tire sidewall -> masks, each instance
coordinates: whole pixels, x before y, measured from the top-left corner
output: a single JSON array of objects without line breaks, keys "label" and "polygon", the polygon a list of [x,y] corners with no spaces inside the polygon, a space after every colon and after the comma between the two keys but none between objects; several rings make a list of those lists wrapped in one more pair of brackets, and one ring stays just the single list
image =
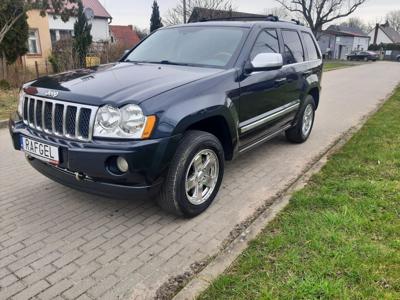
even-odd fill
[{"label": "tire sidewall", "polygon": [[[218,192],[223,179],[224,169],[224,153],[222,147],[216,138],[212,139],[205,136],[203,138],[196,140],[194,144],[189,146],[190,148],[183,159],[186,161],[179,165],[176,176],[176,185],[174,188],[174,194],[175,194],[177,203],[184,216],[191,217],[198,215],[207,209],[213,201]],[[213,192],[205,202],[199,205],[192,204],[188,199],[186,193],[185,183],[187,170],[196,154],[201,151],[207,149],[212,150],[217,155],[219,166],[219,173],[217,182]]]},{"label": "tire sidewall", "polygon": [[[309,137],[310,136],[313,129],[315,118],[315,111],[316,109],[314,100],[312,96],[310,95],[308,95],[305,100],[303,104],[303,105],[300,116],[299,125],[300,134],[301,134],[303,141],[306,141]],[[304,116],[306,108],[309,105],[311,105],[313,109],[313,115],[311,127],[307,135],[304,135],[303,132],[302,128],[303,126]]]}]

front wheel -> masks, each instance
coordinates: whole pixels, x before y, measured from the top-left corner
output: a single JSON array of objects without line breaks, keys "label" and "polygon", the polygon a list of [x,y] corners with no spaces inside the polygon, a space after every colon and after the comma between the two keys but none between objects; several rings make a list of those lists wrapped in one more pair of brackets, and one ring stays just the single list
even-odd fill
[{"label": "front wheel", "polygon": [[286,136],[288,140],[294,143],[302,143],[306,141],[310,135],[313,127],[315,116],[315,111],[316,107],[314,99],[311,95],[307,95],[305,100],[299,113],[299,119],[296,125],[286,131]]},{"label": "front wheel", "polygon": [[159,205],[166,211],[178,215],[188,217],[194,217],[200,214],[208,208],[216,196],[220,187],[222,181],[224,170],[224,154],[222,146],[219,140],[213,135],[209,133],[201,131],[188,131],[184,136],[173,158],[166,178],[159,195],[158,200]]}]

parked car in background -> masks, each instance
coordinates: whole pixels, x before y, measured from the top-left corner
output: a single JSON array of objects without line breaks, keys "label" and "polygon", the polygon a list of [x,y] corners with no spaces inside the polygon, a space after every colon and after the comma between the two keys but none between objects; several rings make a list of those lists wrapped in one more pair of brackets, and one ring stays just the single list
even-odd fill
[{"label": "parked car in background", "polygon": [[168,27],[156,31],[128,53],[117,63],[44,77],[25,84],[21,92],[18,111],[10,121],[9,127],[15,149],[24,151],[29,163],[42,174],[65,185],[88,192],[115,197],[134,197],[141,195],[157,194],[160,206],[171,213],[191,217],[198,215],[212,203],[221,185],[225,162],[284,132],[288,140],[295,143],[304,143],[311,134],[319,101],[322,66],[321,51],[310,29],[297,24],[269,20],[257,22],[204,22]]},{"label": "parked car in background", "polygon": [[379,55],[374,52],[370,51],[360,51],[358,52],[354,52],[350,54],[347,56],[347,60],[351,60],[350,61],[354,60],[373,61],[379,60],[378,59]]},{"label": "parked car in background", "polygon": [[399,54],[396,58],[397,61],[400,62],[400,56]]}]

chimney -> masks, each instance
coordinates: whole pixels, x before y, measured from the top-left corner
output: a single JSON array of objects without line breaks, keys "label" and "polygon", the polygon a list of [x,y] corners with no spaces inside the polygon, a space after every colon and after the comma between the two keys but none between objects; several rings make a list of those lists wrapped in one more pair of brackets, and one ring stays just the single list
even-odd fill
[{"label": "chimney", "polygon": [[379,23],[376,23],[374,37],[373,44],[377,45],[375,44],[377,44],[377,40],[379,27],[380,26]]},{"label": "chimney", "polygon": [[128,26],[133,32],[133,25],[128,25]]}]

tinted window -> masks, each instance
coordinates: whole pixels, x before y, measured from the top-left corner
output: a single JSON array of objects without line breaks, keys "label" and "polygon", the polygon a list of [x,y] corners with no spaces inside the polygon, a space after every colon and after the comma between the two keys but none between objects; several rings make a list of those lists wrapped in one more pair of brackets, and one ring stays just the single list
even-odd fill
[{"label": "tinted window", "polygon": [[286,64],[290,64],[304,61],[304,54],[299,34],[295,31],[283,30],[282,32],[284,43],[284,60]]},{"label": "tinted window", "polygon": [[278,38],[276,30],[263,30],[259,35],[256,41],[252,51],[251,54],[251,60],[255,58],[258,54],[263,53],[279,53],[280,51]]},{"label": "tinted window", "polygon": [[308,56],[308,60],[316,60],[320,58],[319,56],[319,52],[317,50],[316,46],[312,37],[309,33],[303,32],[302,35],[303,35],[303,39],[305,44],[305,48],[307,49]]},{"label": "tinted window", "polygon": [[156,32],[144,41],[132,51],[126,59],[126,61],[144,62],[157,63],[162,62],[206,66],[225,67],[236,52],[247,35],[248,30],[243,28],[225,27],[180,27],[176,28],[164,29]]}]

